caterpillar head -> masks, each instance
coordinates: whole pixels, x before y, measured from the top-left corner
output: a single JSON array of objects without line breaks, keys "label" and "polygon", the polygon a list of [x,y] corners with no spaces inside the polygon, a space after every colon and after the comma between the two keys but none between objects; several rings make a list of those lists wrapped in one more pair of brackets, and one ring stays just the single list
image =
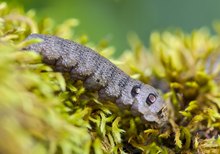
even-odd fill
[{"label": "caterpillar head", "polygon": [[134,86],[131,91],[131,94],[133,98],[133,101],[131,109],[133,114],[136,115],[140,115],[143,120],[147,122],[155,122],[161,126],[162,126],[166,123],[168,119],[167,108],[165,103],[163,99],[159,94],[157,90],[149,85],[143,84],[135,86]]}]

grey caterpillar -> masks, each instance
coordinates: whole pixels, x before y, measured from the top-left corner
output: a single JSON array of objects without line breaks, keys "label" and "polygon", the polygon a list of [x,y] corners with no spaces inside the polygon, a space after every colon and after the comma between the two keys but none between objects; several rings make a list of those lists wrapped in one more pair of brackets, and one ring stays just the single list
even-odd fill
[{"label": "grey caterpillar", "polygon": [[99,97],[105,100],[109,100],[116,103],[120,107],[125,107],[130,109],[134,116],[140,116],[144,122],[156,122],[159,126],[163,126],[167,121],[167,112],[166,105],[156,89],[149,85],[143,83],[137,80],[131,78],[125,73],[107,59],[100,55],[96,52],[91,49],[77,43],[54,36],[49,35],[35,34],[30,34],[26,40],[33,39],[42,39],[42,42],[29,45],[23,50],[32,50],[42,55],[43,61],[45,63],[52,66],[56,71],[63,72],[68,72],[73,80],[83,80],[85,88],[91,90],[98,91]]}]

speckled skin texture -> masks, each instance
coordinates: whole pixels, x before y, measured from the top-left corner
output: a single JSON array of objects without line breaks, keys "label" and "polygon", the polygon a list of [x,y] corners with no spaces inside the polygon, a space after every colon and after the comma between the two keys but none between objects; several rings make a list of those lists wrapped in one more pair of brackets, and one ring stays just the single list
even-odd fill
[{"label": "speckled skin texture", "polygon": [[72,79],[77,80],[82,80],[86,88],[90,90],[98,91],[99,97],[103,100],[108,100],[114,102],[116,102],[119,107],[125,107],[130,109],[134,115],[139,116],[145,122],[155,122],[161,126],[165,124],[167,120],[167,113],[166,106],[162,98],[159,94],[156,89],[149,85],[143,83],[137,80],[131,78],[107,59],[100,55],[96,52],[91,49],[71,41],[60,38],[55,36],[38,34],[32,34],[28,36],[27,40],[37,38],[42,39],[42,42],[33,44],[25,48],[24,50],[32,50],[42,55],[43,61],[47,64],[52,66],[56,71],[63,72],[69,72]]}]

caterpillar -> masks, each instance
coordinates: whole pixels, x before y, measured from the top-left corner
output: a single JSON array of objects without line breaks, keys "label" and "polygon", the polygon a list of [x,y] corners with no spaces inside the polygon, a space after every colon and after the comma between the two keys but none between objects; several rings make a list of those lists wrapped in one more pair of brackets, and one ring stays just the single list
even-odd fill
[{"label": "caterpillar", "polygon": [[42,55],[43,62],[53,67],[55,71],[64,72],[69,73],[70,77],[75,80],[82,80],[86,89],[97,91],[100,99],[103,100],[108,100],[116,103],[119,107],[124,108],[129,108],[134,116],[140,116],[144,123],[148,122],[152,122],[160,126],[164,126],[167,122],[167,107],[164,101],[156,89],[149,85],[145,84],[140,81],[133,79],[112,63],[110,61],[91,49],[89,48],[69,40],[50,35],[36,34],[31,34],[25,40],[36,39],[41,39],[41,42],[32,44],[23,49],[29,51],[34,51]]}]

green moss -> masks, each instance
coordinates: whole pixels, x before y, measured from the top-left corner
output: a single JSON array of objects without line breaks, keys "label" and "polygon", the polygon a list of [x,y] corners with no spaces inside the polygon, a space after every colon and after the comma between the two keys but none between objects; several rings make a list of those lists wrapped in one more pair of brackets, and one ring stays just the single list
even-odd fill
[{"label": "green moss", "polygon": [[207,29],[200,29],[188,34],[181,31],[160,33],[156,32],[152,33],[151,40],[150,52],[145,51],[147,50],[134,34],[129,37],[132,52],[126,51],[118,61],[113,61],[120,67],[133,77],[156,86],[164,92],[164,98],[169,105],[170,116],[169,125],[166,129],[153,128],[149,125],[143,125],[138,117],[134,118],[129,111],[122,111],[112,102],[98,102],[96,94],[85,90],[81,82],[72,83],[67,76],[56,72],[41,62],[41,57],[34,53],[21,52],[21,48],[33,42],[23,42],[29,33],[42,33],[55,35],[69,39],[73,39],[98,51],[109,59],[114,50],[101,40],[99,46],[90,43],[87,36],[74,36],[74,28],[79,22],[75,19],[70,19],[60,25],[54,25],[52,19],[47,18],[38,23],[35,19],[35,13],[32,9],[26,13],[20,8],[7,7],[7,3],[0,3],[0,93],[0,153],[62,153],[66,154],[73,153],[142,153],[220,153],[220,140],[219,136],[220,128],[220,84],[219,80],[220,74],[219,62],[220,58],[220,39],[218,35],[210,35]]}]

